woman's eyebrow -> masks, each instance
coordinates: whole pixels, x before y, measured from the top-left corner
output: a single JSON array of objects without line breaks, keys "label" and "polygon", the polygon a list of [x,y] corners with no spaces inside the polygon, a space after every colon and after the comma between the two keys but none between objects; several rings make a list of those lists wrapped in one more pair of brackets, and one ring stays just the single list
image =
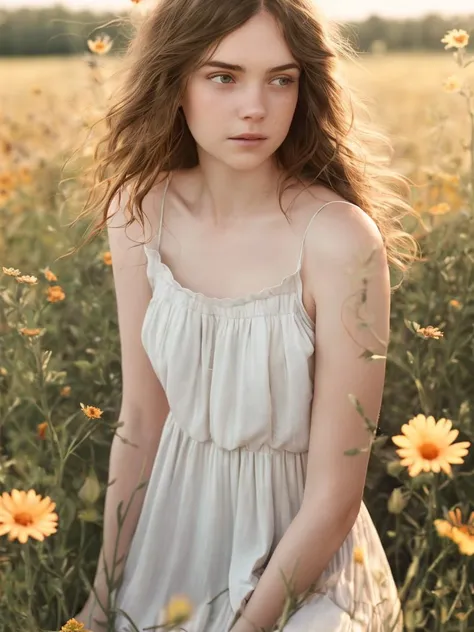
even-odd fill
[{"label": "woman's eyebrow", "polygon": [[[202,67],[212,67],[243,72],[245,72],[246,68],[242,66],[215,60],[204,63]],[[301,70],[300,65],[293,62],[272,68],[267,71],[269,73],[287,70],[292,69]]]}]

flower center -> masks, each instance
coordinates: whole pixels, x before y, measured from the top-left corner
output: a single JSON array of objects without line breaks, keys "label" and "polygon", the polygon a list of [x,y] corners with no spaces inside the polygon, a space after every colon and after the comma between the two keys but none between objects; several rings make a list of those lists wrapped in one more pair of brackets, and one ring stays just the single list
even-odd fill
[{"label": "flower center", "polygon": [[474,528],[467,524],[465,526],[464,524],[457,527],[460,532],[470,537],[473,537],[474,535]]},{"label": "flower center", "polygon": [[23,526],[28,526],[32,524],[33,520],[31,514],[30,514],[26,512],[20,512],[16,514],[15,515],[15,522]]},{"label": "flower center", "polygon": [[434,443],[426,442],[420,446],[420,453],[422,457],[427,460],[433,460],[438,457],[440,452],[438,447]]}]

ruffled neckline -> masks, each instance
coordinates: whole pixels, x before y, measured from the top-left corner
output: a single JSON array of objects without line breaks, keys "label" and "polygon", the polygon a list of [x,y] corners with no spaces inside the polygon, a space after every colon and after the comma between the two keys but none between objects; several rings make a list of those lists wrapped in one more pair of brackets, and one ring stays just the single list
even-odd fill
[{"label": "ruffled neckline", "polygon": [[[265,287],[261,290],[237,297],[213,297],[190,289],[182,285],[175,277],[168,265],[164,263],[159,252],[156,248],[150,247],[144,244],[143,247],[148,259],[154,257],[162,269],[168,282],[178,290],[194,299],[198,299],[206,303],[215,304],[226,306],[240,305],[263,299],[267,297],[287,293],[290,288],[295,291],[294,281],[301,283],[300,269],[299,268],[294,272],[287,275],[276,285]],[[149,242],[154,243],[155,238]],[[306,316],[310,320],[309,315]]]}]

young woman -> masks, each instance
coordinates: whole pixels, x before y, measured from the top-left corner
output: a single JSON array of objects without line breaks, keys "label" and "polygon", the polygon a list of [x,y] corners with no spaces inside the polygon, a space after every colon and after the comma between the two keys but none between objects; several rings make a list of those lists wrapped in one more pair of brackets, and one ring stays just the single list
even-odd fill
[{"label": "young woman", "polygon": [[[143,22],[129,50],[130,67],[117,102],[111,109],[97,179],[107,184],[101,228],[107,223],[119,318],[123,379],[120,419],[124,424],[112,445],[102,553],[94,586],[99,598],[116,602],[115,632],[144,629],[165,623],[164,609],[174,595],[186,595],[194,609],[181,628],[190,632],[245,632],[276,629],[290,592],[299,600],[284,628],[287,632],[401,631],[402,623],[396,586],[376,529],[362,500],[370,449],[381,406],[390,315],[390,265],[404,272],[416,257],[416,242],[401,229],[400,217],[412,211],[392,185],[404,181],[380,165],[379,156],[368,151],[374,137],[353,113],[354,95],[344,87],[337,62],[347,51],[342,39],[309,0],[161,0]],[[104,617],[92,594],[78,617],[97,632]],[[106,585],[104,567],[112,568],[116,544],[116,567],[123,575],[114,589]],[[128,514],[119,529],[116,510],[121,501]],[[147,480],[146,490],[130,497],[142,480]]]}]

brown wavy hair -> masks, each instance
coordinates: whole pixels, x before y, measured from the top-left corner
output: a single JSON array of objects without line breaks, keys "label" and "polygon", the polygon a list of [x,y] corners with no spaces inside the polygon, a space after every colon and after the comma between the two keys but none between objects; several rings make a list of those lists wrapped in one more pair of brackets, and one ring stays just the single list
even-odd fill
[{"label": "brown wavy hair", "polygon": [[92,184],[84,209],[76,220],[89,213],[97,214],[99,219],[92,234],[101,231],[107,223],[109,205],[116,194],[126,187],[128,193],[127,210],[130,215],[127,226],[137,220],[144,227],[143,199],[161,175],[175,170],[191,168],[198,164],[197,146],[179,106],[190,74],[209,58],[223,39],[261,11],[266,10],[277,20],[293,56],[302,66],[298,103],[288,135],[276,153],[276,161],[286,175],[279,189],[280,208],[286,182],[295,178],[305,187],[318,184],[328,187],[346,200],[357,205],[376,222],[385,244],[389,264],[403,274],[418,257],[418,242],[404,228],[402,220],[409,215],[419,217],[407,201],[409,190],[408,180],[387,166],[393,152],[388,138],[363,119],[368,110],[362,99],[346,86],[340,71],[340,60],[355,61],[356,54],[337,24],[328,20],[316,9],[313,0],[166,0],[159,0],[155,8],[137,25],[124,59],[125,66],[117,95],[105,116],[106,132],[95,147]]}]

